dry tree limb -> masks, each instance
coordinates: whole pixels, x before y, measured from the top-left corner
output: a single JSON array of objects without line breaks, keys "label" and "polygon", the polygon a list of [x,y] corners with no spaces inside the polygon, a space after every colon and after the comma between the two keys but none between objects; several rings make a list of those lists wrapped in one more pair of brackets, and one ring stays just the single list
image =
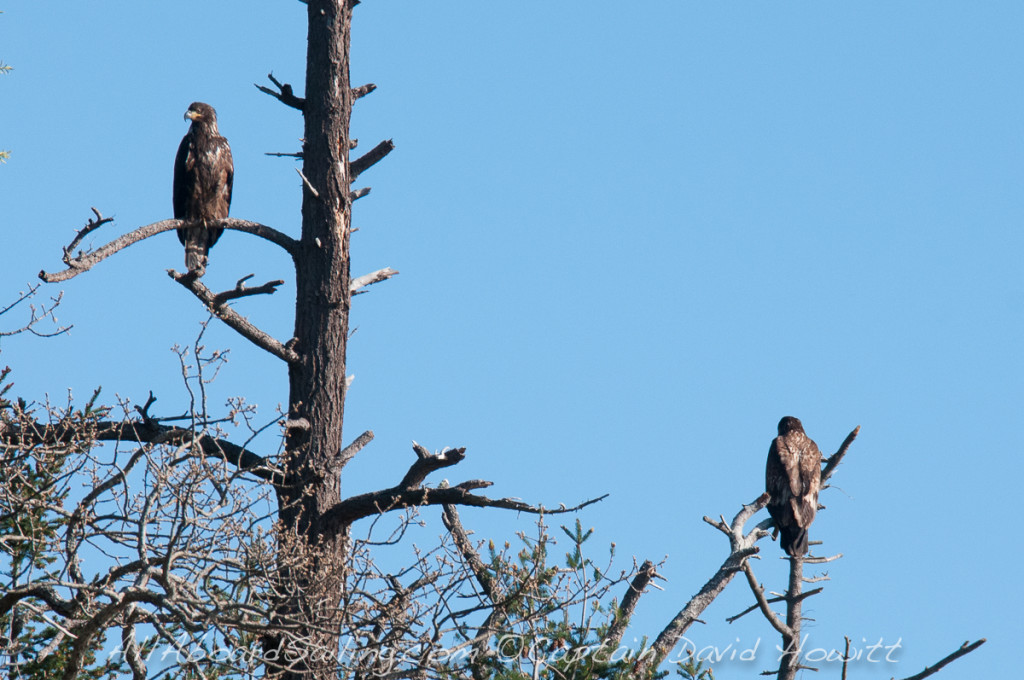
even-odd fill
[{"label": "dry tree limb", "polygon": [[983,638],[971,643],[965,641],[960,648],[939,661],[932,666],[926,667],[922,672],[906,678],[903,680],[921,680],[934,674],[953,661],[975,650],[987,641]]},{"label": "dry tree limb", "polygon": [[245,286],[245,281],[253,277],[255,274],[250,274],[238,280],[234,289],[219,293],[214,296],[214,301],[219,305],[231,300],[249,296],[264,294],[271,294],[276,293],[277,287],[284,284],[284,280],[274,280],[253,288],[249,288]]},{"label": "dry tree limb", "polygon": [[623,597],[616,613],[615,619],[605,636],[604,641],[610,649],[618,646],[640,598],[653,579],[658,576],[654,563],[650,560],[645,560],[639,568],[634,578],[630,583]]},{"label": "dry tree limb", "polygon": [[94,207],[90,207],[91,210],[97,219],[94,220],[90,218],[87,222],[86,226],[77,232],[75,237],[68,246],[63,249],[63,254],[62,261],[69,265],[69,259],[73,259],[72,253],[80,244],[88,234],[97,229],[102,225],[113,221],[112,217],[104,218],[100,212]]},{"label": "dry tree limb", "polygon": [[[227,440],[205,435],[199,436],[191,429],[162,425],[155,419],[149,418],[142,421],[98,421],[89,423],[88,434],[92,440],[100,442],[134,442],[146,444],[162,443],[174,446],[180,446],[186,443],[197,446],[205,455],[220,458],[245,471],[273,483],[280,483],[283,479],[282,473],[261,456]],[[30,422],[26,423],[9,423],[0,433],[0,445],[26,447],[64,445],[72,444],[82,434],[81,423],[58,423]]]},{"label": "dry tree limb", "polygon": [[[763,588],[758,582],[749,563],[745,562],[742,566],[743,571],[746,576],[749,586],[754,595],[758,607],[771,626],[784,636],[792,636],[792,630],[784,623],[782,622],[771,609],[768,601],[765,597]],[[788,598],[780,597],[774,599],[784,601]]]},{"label": "dry tree limb", "polygon": [[351,443],[342,449],[332,467],[338,471],[342,468],[353,458],[368,444],[373,440],[374,436],[373,431],[368,430],[364,432]]},{"label": "dry tree limb", "polygon": [[660,665],[694,622],[699,621],[699,616],[725,588],[749,557],[758,553],[756,541],[769,534],[765,529],[768,520],[755,526],[750,532],[744,533],[744,526],[751,516],[766,506],[768,497],[766,492],[749,504],[742,506],[730,525],[723,520],[716,521],[704,516],[704,521],[714,526],[727,535],[730,541],[730,553],[717,571],[657,636],[648,654],[640,655],[633,667],[633,674],[641,678]]},{"label": "dry tree limb", "polygon": [[386,267],[352,279],[351,278],[349,288],[350,293],[355,294],[360,291],[361,288],[381,282],[391,278],[399,274],[399,272],[388,267]]},{"label": "dry tree limb", "polygon": [[352,89],[351,91],[353,99],[359,99],[373,92],[378,87],[372,83],[368,83]]},{"label": "dry tree limb", "polygon": [[[54,273],[49,273],[44,270],[39,273],[39,278],[48,283],[68,280],[90,269],[104,259],[133,244],[159,233],[182,227],[186,223],[176,219],[167,219],[140,227],[111,241],[95,250],[80,253],[74,257],[70,256],[71,246],[64,248],[64,261],[68,268]],[[233,218],[226,218],[215,223],[217,228],[238,230],[258,236],[274,243],[293,255],[297,250],[298,244],[294,239],[268,226],[254,222]],[[71,245],[79,243],[83,232],[78,232]],[[88,224],[84,230],[89,228]]]},{"label": "dry tree limb", "polygon": [[354,202],[354,201],[366,196],[371,192],[371,187],[364,187],[357,190],[350,192],[348,196],[350,202]]},{"label": "dry tree limb", "polygon": [[429,474],[439,469],[457,464],[465,458],[465,447],[457,448],[447,448],[438,453],[431,454],[426,448],[414,441],[413,449],[417,456],[416,460],[398,485],[401,489],[418,489]]},{"label": "dry tree limb", "polygon": [[287,362],[294,363],[300,360],[299,355],[290,347],[278,341],[254,325],[226,304],[217,300],[217,296],[196,277],[192,274],[180,274],[172,269],[167,271],[170,277],[188,289],[215,315],[252,343]]},{"label": "dry tree limb", "polygon": [[352,182],[362,173],[380,161],[390,153],[395,147],[393,140],[388,139],[381,142],[365,154],[350,162],[349,167],[349,181]]},{"label": "dry tree limb", "polygon": [[860,426],[851,431],[835,454],[827,459],[826,464],[821,473],[822,488],[825,488],[825,484],[834,473],[850,446],[859,434]]},{"label": "dry tree limb", "polygon": [[484,480],[469,480],[453,486],[441,488],[424,488],[420,486],[428,474],[442,468],[456,464],[465,458],[465,448],[447,449],[437,454],[432,454],[420,445],[414,442],[417,459],[407,472],[400,484],[390,488],[362,494],[342,500],[323,514],[324,527],[341,527],[360,519],[400,509],[432,505],[459,505],[505,509],[535,514],[559,514],[573,512],[604,499],[608,494],[584,501],[572,507],[547,508],[540,505],[532,505],[513,498],[494,499],[471,493],[474,489],[487,488],[494,483]]},{"label": "dry tree limb", "polygon": [[277,91],[271,89],[254,82],[254,86],[261,91],[277,99],[286,105],[303,112],[305,105],[305,99],[295,95],[291,84],[286,83],[282,83],[275,78],[271,72],[267,76],[270,81],[277,87]]},{"label": "dry tree limb", "polygon": [[845,644],[841,676],[841,680],[847,680],[848,663],[851,657],[849,653],[851,641],[848,636],[844,636]]},{"label": "dry tree limb", "polygon": [[485,680],[490,677],[483,662],[493,653],[489,645],[491,636],[508,616],[508,606],[513,600],[508,599],[500,582],[493,577],[488,567],[479,556],[461,522],[457,509],[454,505],[443,505],[442,522],[454,540],[456,547],[489,601],[491,606],[488,615],[478,630],[475,638],[472,643],[471,672],[474,680]]}]

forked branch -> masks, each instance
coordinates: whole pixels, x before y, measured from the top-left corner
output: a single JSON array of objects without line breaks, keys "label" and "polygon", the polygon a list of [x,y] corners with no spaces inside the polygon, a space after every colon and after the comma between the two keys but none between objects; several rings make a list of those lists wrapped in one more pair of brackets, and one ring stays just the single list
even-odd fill
[{"label": "forked branch", "polygon": [[[159,233],[182,227],[185,223],[181,220],[171,219],[164,220],[140,227],[94,250],[80,251],[72,257],[73,250],[78,247],[85,235],[89,234],[103,224],[112,221],[111,217],[97,220],[91,220],[82,230],[78,231],[69,246],[63,248],[63,255],[62,259],[67,266],[65,270],[49,273],[44,270],[39,273],[39,278],[48,283],[68,280],[90,269],[103,260],[131,245]],[[268,226],[254,222],[233,218],[227,218],[217,222],[217,228],[238,230],[258,236],[274,243],[293,255],[297,249],[297,242],[290,237]],[[100,214],[93,209],[96,215]]]},{"label": "forked branch", "polygon": [[767,494],[763,494],[749,504],[745,504],[729,524],[723,519],[717,522],[705,516],[704,521],[719,529],[729,537],[731,551],[718,570],[678,613],[660,633],[651,647],[650,654],[640,655],[633,667],[633,673],[638,677],[644,677],[659,666],[680,641],[693,623],[699,620],[699,616],[725,588],[749,557],[759,552],[755,541],[769,534],[760,523],[747,533],[744,527],[749,518],[767,504]]},{"label": "forked branch", "polygon": [[290,347],[280,342],[254,325],[221,300],[196,277],[192,273],[180,274],[173,269],[168,271],[169,276],[189,290],[215,315],[252,343],[289,363],[294,363],[300,360],[299,355]]},{"label": "forked branch", "polygon": [[324,525],[334,530],[340,530],[357,520],[404,508],[434,505],[459,505],[505,509],[535,514],[556,514],[573,512],[604,499],[608,494],[585,501],[573,507],[561,506],[555,509],[530,504],[511,498],[493,499],[470,492],[491,486],[492,482],[481,480],[469,480],[456,485],[437,488],[422,487],[422,483],[429,474],[437,470],[457,464],[465,458],[465,448],[447,448],[438,453],[431,453],[418,443],[412,442],[417,458],[398,485],[390,488],[358,495],[342,500],[323,515]]},{"label": "forked branch", "polygon": [[254,82],[254,86],[261,91],[277,99],[288,106],[303,112],[305,105],[305,99],[295,95],[291,84],[286,83],[282,83],[275,78],[272,72],[266,77],[276,86],[277,91]]}]

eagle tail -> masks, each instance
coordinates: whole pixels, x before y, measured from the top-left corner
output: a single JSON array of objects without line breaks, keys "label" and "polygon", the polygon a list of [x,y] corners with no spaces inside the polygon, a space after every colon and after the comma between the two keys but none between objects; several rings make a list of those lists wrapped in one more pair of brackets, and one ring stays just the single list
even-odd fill
[{"label": "eagle tail", "polygon": [[807,529],[796,527],[785,527],[781,529],[781,546],[787,554],[795,557],[804,555],[808,552],[809,546],[809,537]]},{"label": "eagle tail", "polygon": [[205,271],[207,263],[208,244],[206,230],[201,227],[189,229],[185,239],[185,261],[188,272],[196,272],[201,276]]}]

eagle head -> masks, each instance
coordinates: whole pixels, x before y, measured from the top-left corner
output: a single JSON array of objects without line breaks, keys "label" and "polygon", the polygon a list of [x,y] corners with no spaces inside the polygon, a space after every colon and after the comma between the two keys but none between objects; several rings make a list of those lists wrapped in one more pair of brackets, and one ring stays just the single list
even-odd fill
[{"label": "eagle head", "polygon": [[212,106],[202,102],[193,102],[188,108],[184,115],[184,119],[189,119],[193,121],[200,121],[209,124],[216,124],[216,113]]},{"label": "eagle head", "polygon": [[781,437],[792,431],[804,432],[803,427],[801,422],[798,418],[790,416],[786,416],[779,421],[778,428],[778,433]]}]

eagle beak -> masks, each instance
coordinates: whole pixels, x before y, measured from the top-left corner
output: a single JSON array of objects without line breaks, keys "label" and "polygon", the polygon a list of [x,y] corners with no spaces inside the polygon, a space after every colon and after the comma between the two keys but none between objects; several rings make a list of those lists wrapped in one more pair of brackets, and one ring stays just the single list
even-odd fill
[{"label": "eagle beak", "polygon": [[200,113],[196,111],[190,109],[184,114],[184,118],[194,120],[200,117]]}]

